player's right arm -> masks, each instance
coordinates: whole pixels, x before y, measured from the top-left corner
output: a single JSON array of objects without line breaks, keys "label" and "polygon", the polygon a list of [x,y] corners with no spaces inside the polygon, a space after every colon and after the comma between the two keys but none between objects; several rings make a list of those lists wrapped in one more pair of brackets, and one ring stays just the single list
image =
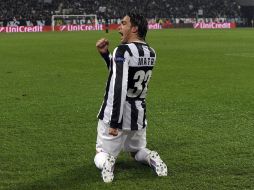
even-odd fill
[{"label": "player's right arm", "polygon": [[109,69],[110,65],[112,57],[108,49],[109,45],[109,41],[106,38],[102,38],[96,42],[96,46],[98,51],[101,55],[105,61],[107,65],[107,66]]}]

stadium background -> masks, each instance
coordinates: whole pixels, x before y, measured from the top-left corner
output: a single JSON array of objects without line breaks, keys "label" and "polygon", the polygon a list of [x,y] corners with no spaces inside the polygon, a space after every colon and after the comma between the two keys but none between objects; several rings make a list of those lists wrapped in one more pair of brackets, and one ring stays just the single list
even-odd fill
[{"label": "stadium background", "polygon": [[131,0],[127,1],[119,0],[108,0],[110,1],[96,0],[94,1],[88,0],[18,0],[8,0],[4,1],[0,1],[0,26],[11,26],[42,25],[51,26],[51,15],[83,15],[96,14],[98,17],[98,22],[103,23],[107,22],[110,24],[115,23],[119,23],[119,20],[127,10],[138,10],[144,14],[152,22],[162,23],[167,22],[174,24],[194,23],[199,21],[199,19],[204,19],[206,21],[222,22],[224,21],[237,23],[238,26],[253,26],[254,12],[254,0],[222,0],[210,1],[206,0],[202,1],[196,0],[186,0],[182,1],[172,0],[160,0],[156,1],[152,0],[137,1]]},{"label": "stadium background", "polygon": [[[149,44],[157,50],[158,60],[149,89],[148,98],[148,147],[158,150],[169,167],[169,176],[165,178],[157,178],[148,167],[136,163],[125,154],[121,154],[117,162],[114,182],[109,185],[103,183],[99,172],[93,164],[97,120],[96,115],[102,101],[107,73],[106,67],[96,51],[95,42],[101,37],[107,37],[110,41],[110,51],[119,44],[119,37],[116,31],[56,32],[34,33],[0,33],[0,189],[16,190],[55,189],[144,189],[236,189],[254,189],[254,136],[254,86],[253,63],[254,59],[253,2],[248,0],[236,1],[219,0],[213,1],[168,0],[152,1],[111,1],[29,0],[8,0],[0,2],[0,30],[7,25],[12,28],[21,27],[15,25],[51,25],[51,14],[96,14],[102,23],[109,19],[109,24],[117,22],[126,9],[135,9],[143,11],[151,23],[158,23],[168,21],[173,25],[168,29],[150,30],[147,39]],[[192,29],[197,19],[202,19],[204,23],[236,23],[236,29],[196,30]],[[192,27],[185,29],[173,29],[180,27]]]}]

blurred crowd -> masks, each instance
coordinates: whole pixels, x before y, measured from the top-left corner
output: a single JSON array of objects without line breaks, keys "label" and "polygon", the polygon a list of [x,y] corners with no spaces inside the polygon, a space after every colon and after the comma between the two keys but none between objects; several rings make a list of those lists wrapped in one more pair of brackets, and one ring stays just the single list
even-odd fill
[{"label": "blurred crowd", "polygon": [[240,14],[239,7],[235,0],[212,0],[214,1],[206,0],[106,0],[43,0],[0,0],[0,25],[7,26],[5,25],[18,23],[18,25],[36,25],[40,24],[47,25],[51,25],[51,16],[54,15],[71,14],[75,15],[94,14],[98,16],[99,20],[103,18],[117,19],[122,17],[127,12],[130,10],[137,10],[143,13],[147,18],[154,19],[164,18],[172,21],[173,22],[180,18],[238,18]]}]

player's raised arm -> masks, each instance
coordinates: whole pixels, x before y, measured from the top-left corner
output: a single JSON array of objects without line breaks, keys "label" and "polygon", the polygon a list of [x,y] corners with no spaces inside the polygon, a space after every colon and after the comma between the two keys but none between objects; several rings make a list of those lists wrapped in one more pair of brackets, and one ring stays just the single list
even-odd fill
[{"label": "player's raised arm", "polygon": [[96,46],[98,51],[101,55],[105,61],[107,65],[108,69],[109,68],[112,56],[111,56],[109,51],[108,49],[109,45],[109,41],[105,38],[102,38],[96,42]]}]

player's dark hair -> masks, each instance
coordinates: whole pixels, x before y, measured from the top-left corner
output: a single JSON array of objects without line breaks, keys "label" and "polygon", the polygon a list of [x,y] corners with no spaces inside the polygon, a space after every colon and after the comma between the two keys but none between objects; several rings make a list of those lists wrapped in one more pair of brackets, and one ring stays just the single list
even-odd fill
[{"label": "player's dark hair", "polygon": [[142,14],[135,11],[132,11],[126,14],[126,15],[130,17],[130,21],[132,25],[133,26],[137,26],[138,28],[138,34],[139,38],[142,38],[140,39],[145,40],[146,35],[147,33],[148,27],[148,23],[146,19]]}]

